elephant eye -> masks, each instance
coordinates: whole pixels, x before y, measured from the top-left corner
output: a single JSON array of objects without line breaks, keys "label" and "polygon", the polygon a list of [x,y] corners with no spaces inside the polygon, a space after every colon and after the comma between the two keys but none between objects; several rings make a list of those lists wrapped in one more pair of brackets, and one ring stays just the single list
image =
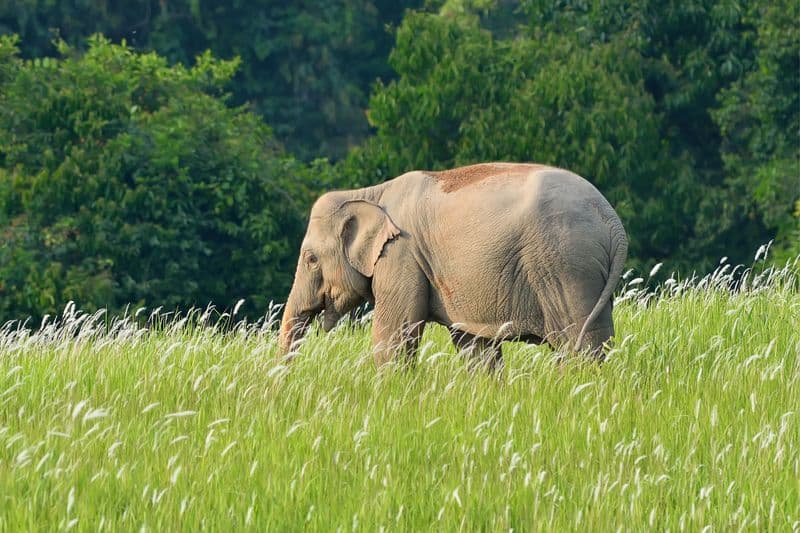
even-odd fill
[{"label": "elephant eye", "polygon": [[313,269],[318,265],[318,258],[312,253],[307,251],[304,255],[304,259],[306,264],[308,268]]}]

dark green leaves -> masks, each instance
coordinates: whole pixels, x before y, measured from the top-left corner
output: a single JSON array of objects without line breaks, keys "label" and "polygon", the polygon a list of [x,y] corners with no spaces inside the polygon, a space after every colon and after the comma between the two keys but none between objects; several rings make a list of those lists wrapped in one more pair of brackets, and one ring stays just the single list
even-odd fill
[{"label": "dark green leaves", "polygon": [[0,94],[0,223],[3,233],[0,249],[0,320],[56,312],[71,298],[84,309],[103,307],[119,310],[129,303],[181,308],[213,302],[225,307],[247,297],[247,312],[263,313],[270,298],[281,298],[289,287],[296,244],[303,229],[306,168],[281,153],[268,129],[255,114],[226,105],[222,89],[234,74],[237,62],[216,61],[207,55],[200,57],[193,68],[171,67],[156,54],[139,54],[95,37],[85,55],[74,55],[65,47],[66,58],[45,64],[15,58],[12,41],[5,39],[0,49],[6,81]]},{"label": "dark green leaves", "polygon": [[800,192],[797,150],[800,146],[797,11],[796,6],[743,8],[734,1],[681,3],[604,1],[529,1],[520,6],[499,2],[446,2],[439,13],[408,13],[399,29],[390,61],[399,79],[376,87],[370,101],[370,119],[378,135],[352,154],[347,164],[354,183],[364,184],[416,168],[436,169],[488,160],[536,161],[570,168],[590,179],[614,203],[629,231],[633,265],[668,260],[671,268],[708,270],[723,256],[747,263],[758,246],[778,234],[779,246],[787,247],[797,233],[797,218],[792,214]]}]

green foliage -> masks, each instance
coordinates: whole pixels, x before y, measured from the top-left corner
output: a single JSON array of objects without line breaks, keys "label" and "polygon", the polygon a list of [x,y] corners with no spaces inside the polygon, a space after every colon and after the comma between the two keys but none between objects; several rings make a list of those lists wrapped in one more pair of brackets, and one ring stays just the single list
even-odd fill
[{"label": "green foliage", "polygon": [[643,89],[635,62],[627,61],[624,47],[611,44],[582,49],[564,37],[552,36],[544,41],[521,39],[496,40],[475,21],[468,23],[434,15],[410,14],[398,32],[397,45],[390,60],[400,76],[397,82],[378,87],[371,102],[370,117],[378,130],[375,143],[394,157],[388,175],[410,168],[434,169],[486,160],[539,161],[565,166],[592,178],[616,205],[622,216],[631,223],[632,251],[639,256],[653,256],[652,249],[658,249],[660,235],[669,236],[673,219],[660,231],[637,224],[636,213],[660,207],[647,202],[664,185],[662,155],[652,100]]},{"label": "green foliage", "polygon": [[0,257],[0,320],[56,312],[70,298],[86,309],[107,307],[114,311],[128,304],[162,305],[169,308],[208,304],[233,305],[238,297],[249,298],[248,311],[262,313],[270,298],[282,298],[289,286],[295,244],[303,232],[302,202],[309,197],[307,168],[280,153],[269,129],[253,114],[227,105],[223,89],[238,67],[238,61],[216,61],[208,53],[199,57],[193,69],[170,65],[157,54],[137,54],[125,45],[114,45],[96,36],[83,56],[61,42],[62,59],[18,60],[12,39],[4,38],[0,47],[4,80],[0,97]]},{"label": "green foliage", "polygon": [[[731,139],[732,128],[727,128],[717,113],[725,94],[759,69],[757,58],[772,45],[765,39],[754,39],[763,14],[770,2],[753,2],[744,7],[737,0],[696,0],[678,5],[652,0],[634,3],[621,1],[568,2],[532,1],[527,7],[534,23],[539,22],[549,31],[570,31],[577,26],[580,39],[587,44],[621,37],[637,52],[644,76],[645,86],[656,102],[656,110],[662,118],[661,138],[669,145],[670,157],[684,162],[671,172],[671,179],[685,179],[683,190],[695,190],[684,216],[685,231],[674,234],[671,255],[689,259],[693,266],[708,264],[715,256],[732,255],[739,261],[747,261],[752,250],[775,236],[775,225],[749,207],[753,201],[753,190],[738,184],[726,153],[740,149],[741,138]],[[784,61],[773,70],[785,81],[784,94],[800,92],[797,80],[799,48],[796,40],[783,39]],[[794,194],[788,191],[789,201],[771,206],[789,217],[793,198],[800,194],[800,172],[783,164],[777,171],[784,186],[794,182]],[[800,22],[797,10],[776,6],[773,12],[781,12],[785,29],[796,28]],[[769,195],[781,194],[775,182],[751,175],[744,180],[758,185]],[[787,137],[800,146],[800,129],[786,129]],[[754,84],[739,95],[751,94],[759,90]],[[778,97],[769,88],[767,99]],[[784,118],[792,116],[787,107]],[[777,160],[781,157],[773,153],[770,158]],[[753,125],[751,132],[762,127]],[[765,201],[760,208],[767,209]]]},{"label": "green foliage", "polygon": [[755,28],[756,58],[754,68],[720,95],[722,107],[714,114],[723,135],[723,159],[731,182],[745,201],[746,214],[763,221],[764,225],[776,232],[783,257],[796,256],[800,251],[800,130],[800,32],[797,25],[800,20],[800,6],[794,1],[781,1],[762,6],[752,6],[747,16]]},{"label": "green foliage", "polygon": [[55,28],[63,39],[74,46],[82,46],[87,35],[101,32],[116,41],[125,39],[135,47],[156,51],[171,61],[187,64],[198,54],[209,48],[217,57],[241,57],[243,61],[231,86],[235,103],[248,103],[272,125],[276,135],[291,151],[305,159],[321,156],[337,158],[344,156],[348,148],[362,141],[369,132],[364,110],[370,85],[378,77],[388,78],[392,73],[385,62],[393,41],[385,26],[398,23],[405,8],[419,5],[420,1],[401,2],[381,0],[339,0],[288,2],[277,0],[234,0],[226,2],[199,0],[116,2],[109,0],[69,0],[56,2],[26,1],[0,2],[0,34],[5,28],[22,36],[23,52],[29,57],[53,54],[50,29]]},{"label": "green foliage", "polygon": [[[705,270],[724,254],[746,262],[759,245],[772,237],[769,220],[747,214],[748,198],[727,179],[731,169],[723,165],[725,139],[713,115],[718,94],[753,69],[753,57],[764,45],[748,39],[750,22],[732,2],[697,2],[676,10],[660,2],[542,2],[529,2],[523,7],[529,22],[505,3],[445,2],[439,14],[408,13],[398,31],[396,46],[390,59],[399,79],[376,87],[370,102],[370,119],[378,133],[343,165],[357,183],[367,183],[413,168],[441,168],[464,163],[499,159],[544,162],[573,169],[595,183],[617,207],[632,239],[631,255],[635,264],[666,260],[676,267]],[[758,178],[765,195],[775,195],[799,182],[798,172],[768,155],[777,179]],[[785,94],[797,98],[796,68],[784,85]],[[787,127],[784,138],[798,147],[798,128]],[[777,77],[792,69],[787,58],[773,71]],[[785,40],[784,53],[797,55],[797,43]],[[769,204],[785,218],[790,212],[784,204]],[[785,28],[797,23],[797,16],[789,11]],[[771,88],[762,86],[764,101],[770,103]]]},{"label": "green foliage", "polygon": [[[273,0],[139,2],[20,0],[0,3],[0,319],[51,312],[72,297],[86,307],[144,302],[172,307],[246,297],[257,310],[270,298],[284,298],[307,207],[322,190],[378,183],[412,169],[436,169],[487,160],[537,161],[573,169],[595,183],[619,211],[631,238],[631,266],[644,267],[665,260],[671,269],[707,271],[721,255],[748,264],[758,246],[774,238],[777,261],[800,253],[800,10],[793,1],[692,0],[678,4],[656,0],[528,0],[519,3],[494,0],[336,0],[287,4]],[[95,31],[125,45],[113,46],[99,38],[85,39]],[[282,145],[311,164],[302,164],[284,155]],[[273,131],[246,110],[265,118]],[[52,41],[51,28],[64,38]]]}]

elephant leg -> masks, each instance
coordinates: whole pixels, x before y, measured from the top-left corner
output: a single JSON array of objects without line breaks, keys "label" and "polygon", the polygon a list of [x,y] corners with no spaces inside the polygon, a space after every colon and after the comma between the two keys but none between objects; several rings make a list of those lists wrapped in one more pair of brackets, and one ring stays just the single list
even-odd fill
[{"label": "elephant leg", "polygon": [[583,340],[581,350],[593,361],[601,363],[605,360],[605,344],[613,335],[614,331],[612,325],[602,325],[600,327],[586,331]]},{"label": "elephant leg", "polygon": [[566,293],[563,306],[552,313],[547,317],[545,326],[548,333],[544,338],[557,354],[559,364],[563,365],[567,357],[574,354],[579,354],[594,361],[602,361],[604,357],[604,344],[614,333],[612,318],[612,311],[613,305],[610,300],[588,326],[579,346],[577,346],[578,338],[586,320],[596,304],[600,290],[597,285],[583,284],[574,279],[571,290]]},{"label": "elephant leg", "polygon": [[378,309],[376,305],[376,315],[373,321],[373,332],[372,336],[374,361],[379,367],[392,362],[403,362],[409,367],[415,365],[417,351],[422,334],[424,330],[425,322],[421,321],[411,322],[377,318]]},{"label": "elephant leg", "polygon": [[399,271],[389,261],[383,266],[380,261],[376,267],[376,273],[373,283],[375,303],[372,337],[374,358],[378,367],[393,361],[404,362],[411,367],[416,361],[417,349],[423,332],[428,311],[427,306],[428,287],[423,274],[410,268]]},{"label": "elephant leg", "polygon": [[[614,330],[612,318],[612,312],[613,306],[612,302],[608,302],[597,317],[588,327],[577,350],[592,361],[602,362],[605,358],[605,349],[604,345],[614,334]],[[576,321],[577,327],[572,330],[573,334],[569,336],[570,349],[575,349],[577,340],[578,334],[583,325],[586,316],[592,310],[586,311],[584,308],[581,313],[575,313],[580,317]]]},{"label": "elephant leg", "polygon": [[467,359],[470,370],[480,368],[484,368],[490,372],[502,369],[503,363],[501,347],[499,343],[487,338],[474,336],[474,335],[456,330],[451,330],[451,337],[454,344],[457,348]]}]

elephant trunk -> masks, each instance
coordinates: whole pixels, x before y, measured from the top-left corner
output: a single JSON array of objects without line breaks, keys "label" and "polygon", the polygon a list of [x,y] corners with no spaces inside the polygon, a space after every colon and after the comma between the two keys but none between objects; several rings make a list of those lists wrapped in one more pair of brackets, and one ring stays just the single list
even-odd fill
[{"label": "elephant trunk", "polygon": [[296,341],[302,338],[308,328],[312,318],[308,313],[304,313],[299,310],[296,287],[293,287],[286,304],[281,324],[279,336],[279,354],[282,356],[290,352]]},{"label": "elephant trunk", "polygon": [[331,331],[336,325],[342,317],[342,313],[338,311],[335,307],[332,302],[328,301],[327,300],[322,319],[322,330],[327,333]]}]

